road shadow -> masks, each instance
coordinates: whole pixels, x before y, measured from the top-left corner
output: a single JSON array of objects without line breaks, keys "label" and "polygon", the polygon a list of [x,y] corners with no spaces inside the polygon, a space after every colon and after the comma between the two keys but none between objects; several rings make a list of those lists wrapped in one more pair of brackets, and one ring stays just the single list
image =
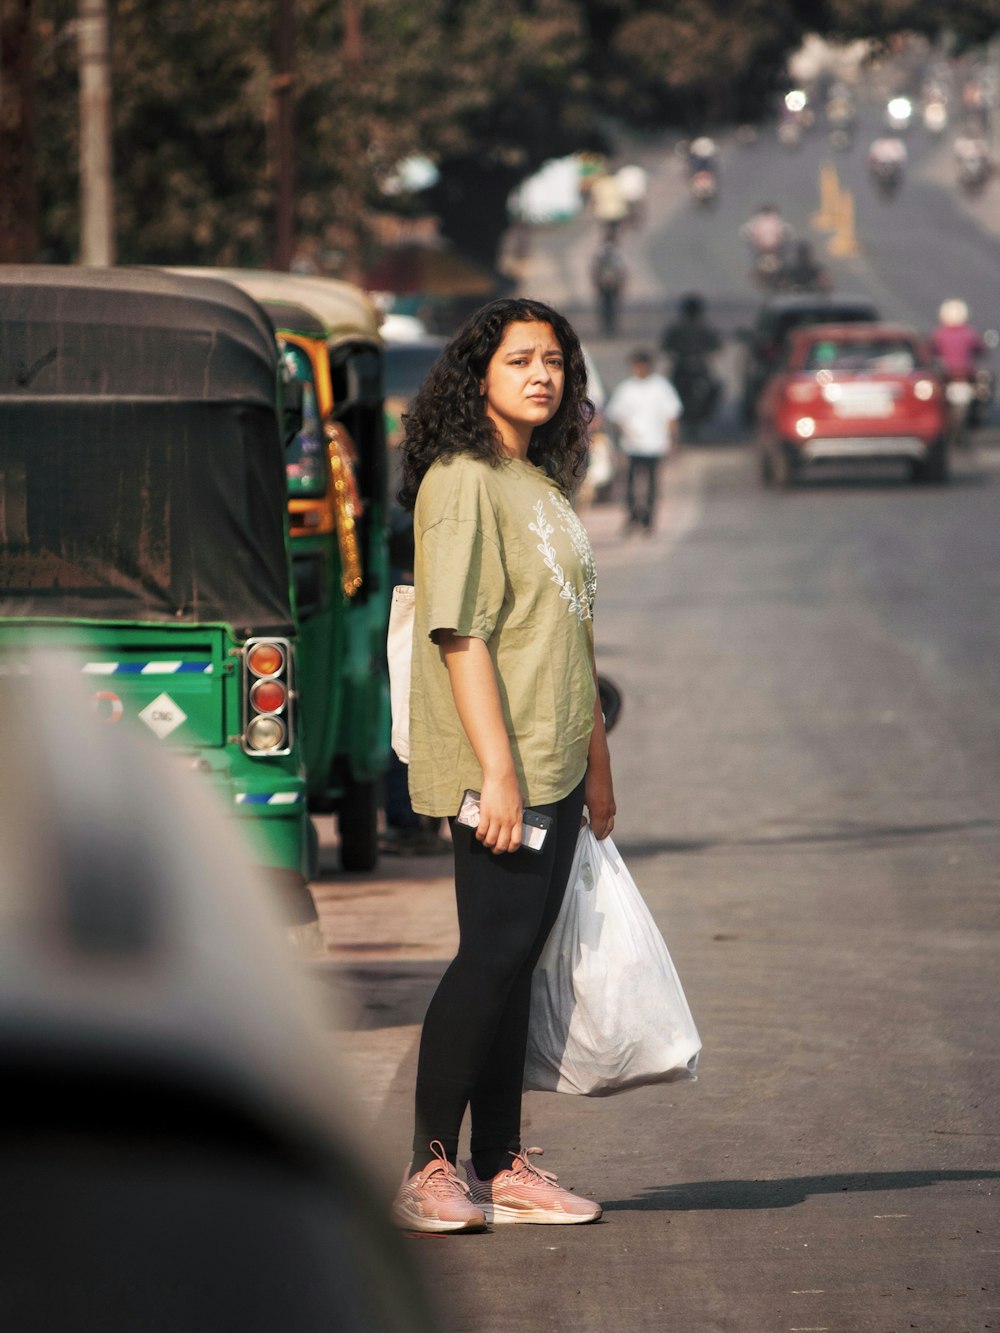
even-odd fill
[{"label": "road shadow", "polygon": [[815,1195],[845,1193],[874,1193],[927,1188],[942,1183],[1000,1179],[1000,1170],[916,1170],[872,1173],[851,1173],[769,1180],[727,1180],[694,1182],[649,1188],[634,1198],[601,1202],[605,1213],[616,1211],[661,1211],[676,1212],[726,1210],[767,1210],[797,1206]]},{"label": "road shadow", "polygon": [[[447,964],[442,961],[385,961],[366,960],[357,962],[327,961],[312,964],[308,969],[310,985],[330,1027],[345,1031],[361,1031],[421,1024],[430,999]],[[405,947],[401,942],[384,943],[387,953]]]}]

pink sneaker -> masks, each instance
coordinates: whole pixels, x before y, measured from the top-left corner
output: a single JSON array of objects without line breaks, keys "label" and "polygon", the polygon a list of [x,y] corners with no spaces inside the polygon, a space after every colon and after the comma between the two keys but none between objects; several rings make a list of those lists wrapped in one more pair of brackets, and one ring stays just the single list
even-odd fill
[{"label": "pink sneaker", "polygon": [[472,1201],[482,1209],[488,1222],[496,1223],[577,1224],[596,1220],[602,1216],[601,1205],[559,1187],[555,1175],[538,1168],[528,1161],[528,1156],[543,1153],[540,1148],[532,1147],[515,1156],[513,1167],[501,1171],[489,1181],[482,1181],[477,1177],[471,1159],[464,1164]]},{"label": "pink sneaker", "polygon": [[455,1168],[447,1158],[440,1141],[433,1141],[430,1145],[436,1159],[409,1177],[405,1176],[392,1206],[392,1218],[396,1225],[405,1230],[439,1233],[480,1231],[486,1228],[485,1213],[470,1200],[470,1188],[457,1175]]}]

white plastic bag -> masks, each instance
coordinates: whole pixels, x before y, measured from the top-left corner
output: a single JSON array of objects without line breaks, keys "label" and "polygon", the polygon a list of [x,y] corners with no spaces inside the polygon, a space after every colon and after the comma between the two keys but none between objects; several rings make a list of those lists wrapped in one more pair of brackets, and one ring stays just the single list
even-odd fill
[{"label": "white plastic bag", "polygon": [[645,1084],[695,1078],[701,1042],[667,946],[610,837],[598,842],[587,824],[581,830],[564,902],[533,975],[530,1025],[524,1088],[600,1097]]}]

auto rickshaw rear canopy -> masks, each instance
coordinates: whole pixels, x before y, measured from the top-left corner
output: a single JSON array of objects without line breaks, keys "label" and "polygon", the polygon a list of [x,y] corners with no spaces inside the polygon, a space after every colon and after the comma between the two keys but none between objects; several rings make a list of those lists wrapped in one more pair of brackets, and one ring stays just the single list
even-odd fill
[{"label": "auto rickshaw rear canopy", "polygon": [[291,632],[293,622],[288,580],[284,456],[277,411],[277,355],[272,325],[257,303],[230,284],[141,269],[91,270],[58,266],[0,266],[0,464],[5,477],[0,543],[0,616],[36,619],[229,624],[241,635]]},{"label": "auto rickshaw rear canopy", "polygon": [[379,331],[381,316],[373,301],[358,287],[337,279],[275,271],[231,268],[187,269],[177,271],[191,274],[200,273],[232,282],[263,304],[274,302],[292,302],[310,310],[322,323],[328,343],[333,347],[345,340],[381,342]]}]

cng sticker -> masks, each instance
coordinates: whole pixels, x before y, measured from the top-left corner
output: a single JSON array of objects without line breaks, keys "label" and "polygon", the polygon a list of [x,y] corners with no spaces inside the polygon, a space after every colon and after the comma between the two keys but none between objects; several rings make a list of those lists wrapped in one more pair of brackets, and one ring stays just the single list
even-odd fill
[{"label": "cng sticker", "polygon": [[123,715],[124,709],[122,701],[118,695],[110,691],[98,691],[91,696],[90,704],[99,721],[108,724],[117,723]]},{"label": "cng sticker", "polygon": [[179,706],[164,692],[157,697],[137,714],[147,726],[162,740],[170,734],[186,720],[187,716]]}]

